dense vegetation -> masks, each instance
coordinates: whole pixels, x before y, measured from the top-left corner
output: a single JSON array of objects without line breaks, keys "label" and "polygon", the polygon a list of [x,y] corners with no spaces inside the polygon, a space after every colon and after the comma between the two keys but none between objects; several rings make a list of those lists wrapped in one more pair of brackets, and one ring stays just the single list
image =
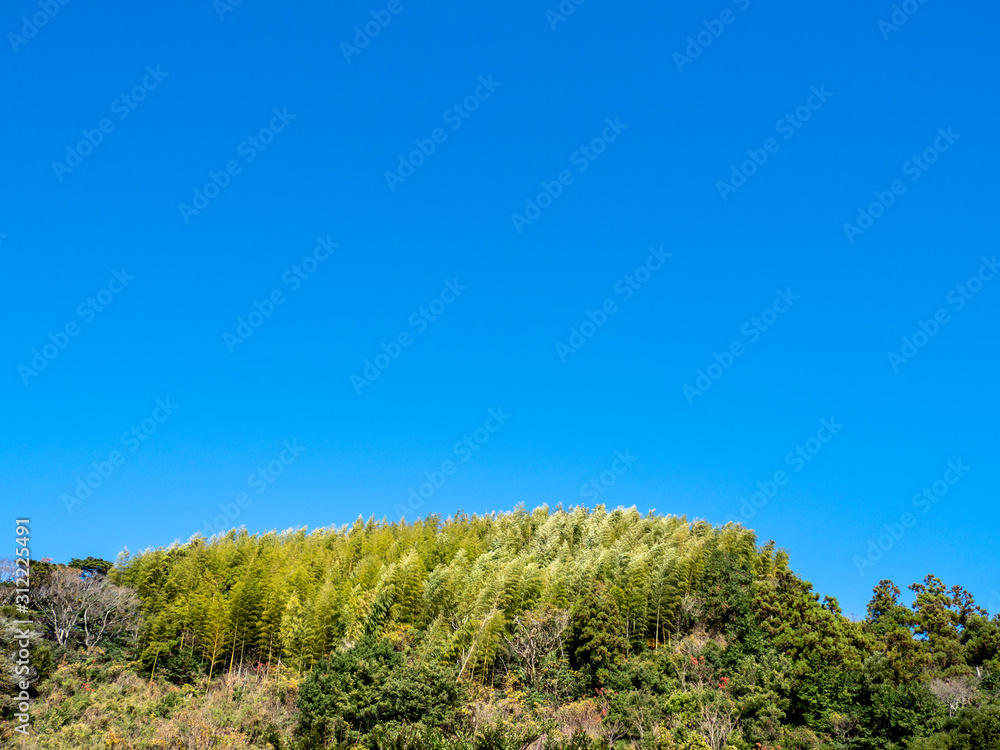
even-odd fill
[{"label": "dense vegetation", "polygon": [[[864,621],[850,622],[830,597],[822,599],[789,569],[787,555],[740,527],[600,508],[550,509],[392,524],[360,519],[351,527],[250,535],[243,531],[121,557],[113,568],[92,557],[68,567],[42,565],[33,571],[35,607],[32,643],[36,697],[31,738],[19,736],[5,722],[0,741],[22,748],[408,748],[588,750],[599,748],[846,750],[997,750],[1000,746],[1000,616],[991,621],[967,591],[929,576],[910,587],[915,599],[908,607],[890,580],[876,586]],[[7,632],[16,613],[7,605],[0,625]],[[96,612],[104,612],[104,630],[95,631]],[[10,587],[2,588],[0,603],[10,602]],[[7,690],[3,718],[13,715]]]}]

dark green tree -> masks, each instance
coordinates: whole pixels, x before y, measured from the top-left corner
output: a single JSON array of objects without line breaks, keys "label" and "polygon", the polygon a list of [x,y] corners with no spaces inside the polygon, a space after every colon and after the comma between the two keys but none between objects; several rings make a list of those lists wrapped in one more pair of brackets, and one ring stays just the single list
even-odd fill
[{"label": "dark green tree", "polygon": [[364,640],[348,651],[334,654],[316,665],[300,688],[298,704],[300,715],[299,732],[306,747],[323,747],[330,740],[346,745],[359,741],[373,748],[371,734],[387,726],[418,725],[452,732],[461,722],[460,708],[465,698],[464,688],[457,682],[454,670],[435,664],[409,665],[402,654],[394,650],[388,642]]},{"label": "dark green tree", "polygon": [[107,575],[108,571],[113,567],[114,563],[100,558],[89,556],[83,559],[75,558],[70,560],[67,567],[80,569],[86,574],[93,574],[98,573],[103,575]]},{"label": "dark green tree", "polygon": [[588,674],[595,685],[604,685],[610,679],[610,671],[618,665],[627,649],[625,621],[613,599],[608,595],[607,588],[602,582],[593,582],[572,610],[567,641],[571,662],[574,667]]}]

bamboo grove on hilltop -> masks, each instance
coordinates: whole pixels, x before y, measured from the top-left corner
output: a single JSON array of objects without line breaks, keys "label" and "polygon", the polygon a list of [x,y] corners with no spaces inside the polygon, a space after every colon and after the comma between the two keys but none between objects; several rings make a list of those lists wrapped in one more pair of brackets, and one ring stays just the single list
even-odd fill
[{"label": "bamboo grove on hilltop", "polygon": [[[210,542],[198,536],[186,545],[150,551],[122,561],[118,581],[134,589],[145,603],[146,625],[142,637],[144,659],[165,665],[173,656],[203,662],[210,670],[281,658],[303,672],[327,653],[366,637],[413,645],[427,658],[460,661],[463,675],[489,680],[514,618],[543,604],[571,610],[583,594],[598,585],[620,612],[625,640],[634,648],[671,642],[691,613],[685,606],[711,572],[708,562],[740,567],[747,582],[788,574],[787,556],[770,545],[758,551],[753,533],[733,525],[718,531],[706,523],[689,524],[682,517],[641,517],[635,510],[588,513],[581,507],[570,513],[545,510],[442,521],[434,516],[410,525],[358,520],[352,527],[255,535],[233,531]],[[729,589],[740,581],[726,580]]]},{"label": "bamboo grove on hilltop", "polygon": [[[114,567],[93,558],[47,573],[39,601],[58,600],[71,616],[76,588],[105,613],[109,625],[97,637],[71,620],[39,613],[34,639],[57,641],[45,672],[53,674],[51,730],[74,737],[61,747],[184,747],[484,750],[930,750],[1000,750],[1000,617],[990,618],[967,591],[929,575],[910,586],[915,601],[905,607],[898,587],[886,579],[876,586],[864,621],[847,620],[835,599],[821,597],[791,571],[786,553],[744,528],[621,509],[543,508],[392,523],[358,519],[352,526],[251,535],[242,530],[120,557]],[[119,725],[98,736],[90,721],[66,722],[67,705],[121,716]],[[138,694],[145,696],[148,726],[136,723]],[[99,674],[108,674],[100,697],[90,694]],[[258,696],[238,712],[238,696]]]}]

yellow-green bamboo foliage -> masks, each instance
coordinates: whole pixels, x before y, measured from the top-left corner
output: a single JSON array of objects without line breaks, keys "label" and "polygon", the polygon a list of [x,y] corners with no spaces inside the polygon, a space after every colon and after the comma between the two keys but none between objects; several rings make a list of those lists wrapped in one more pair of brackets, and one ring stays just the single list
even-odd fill
[{"label": "yellow-green bamboo foliage", "polygon": [[787,569],[786,557],[769,546],[758,549],[753,533],[734,524],[720,528],[681,517],[642,515],[633,509],[544,508],[440,520],[436,515],[413,523],[357,520],[352,526],[249,535],[244,528],[209,540],[196,536],[186,544],[147,551],[119,561],[118,580],[135,588],[145,603],[144,659],[167,653],[193,655],[214,671],[280,659],[297,671],[305,671],[326,654],[369,636],[403,642],[423,658],[453,661],[467,677],[487,676],[520,614],[540,607],[571,608],[584,592],[600,583],[614,600],[626,624],[626,639],[632,642],[666,643],[676,635],[686,599],[696,588],[713,549],[738,557],[762,578]]}]

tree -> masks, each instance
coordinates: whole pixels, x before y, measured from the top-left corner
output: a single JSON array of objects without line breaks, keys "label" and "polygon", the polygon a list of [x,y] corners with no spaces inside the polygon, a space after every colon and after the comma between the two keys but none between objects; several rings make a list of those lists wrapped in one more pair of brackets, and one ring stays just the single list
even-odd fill
[{"label": "tree", "polygon": [[239,652],[239,664],[242,665],[247,649],[252,646],[256,639],[261,613],[261,599],[259,581],[255,569],[251,569],[237,581],[230,593],[231,647],[229,668],[231,671]]},{"label": "tree", "polygon": [[209,679],[210,681],[216,663],[222,653],[230,631],[230,624],[229,611],[221,594],[210,584],[211,598],[203,598],[201,603],[200,622],[200,635],[202,646],[202,655],[208,657],[209,665]]},{"label": "tree", "polygon": [[95,573],[83,580],[81,599],[83,609],[80,621],[83,630],[85,647],[89,648],[106,639],[126,634],[134,635],[139,623],[140,601],[130,589],[113,584],[103,574]]},{"label": "tree", "polygon": [[87,558],[81,559],[75,558],[70,560],[67,567],[79,569],[86,575],[98,573],[106,576],[115,563],[99,558],[88,556]]},{"label": "tree", "polygon": [[579,669],[585,670],[601,686],[607,681],[610,672],[623,656],[627,648],[625,637],[625,622],[616,604],[607,594],[607,587],[602,582],[593,582],[573,610],[567,644],[570,650],[571,660]]},{"label": "tree", "polygon": [[932,694],[948,707],[948,717],[956,716],[959,709],[973,702],[977,696],[979,682],[974,676],[963,676],[951,678],[935,678],[930,681],[928,688]]},{"label": "tree", "polygon": [[373,642],[365,639],[347,652],[337,653],[317,663],[300,688],[298,704],[300,720],[299,731],[308,746],[323,746],[330,739],[345,745],[365,740],[380,727],[393,724],[415,724],[446,729],[455,729],[461,722],[459,708],[465,698],[465,691],[455,678],[454,671],[433,663],[411,665],[385,641]]},{"label": "tree", "polygon": [[537,684],[539,670],[545,657],[554,652],[562,649],[565,631],[569,623],[569,611],[546,604],[539,610],[531,610],[515,617],[513,622],[514,634],[508,640],[513,662],[523,669],[526,684],[532,686]]},{"label": "tree", "polygon": [[[39,629],[35,626],[26,627],[22,624],[0,616],[0,639],[3,644],[18,644],[18,649],[0,648],[0,672],[3,676],[0,680],[0,714],[6,718],[17,709],[18,697],[21,689],[18,684],[22,680],[28,682],[33,692],[37,692],[39,681],[49,674],[54,667],[54,660],[50,643],[43,639]],[[18,664],[18,652],[24,645],[29,649],[32,658],[26,663]]]},{"label": "tree", "polygon": [[846,695],[834,704],[833,709],[841,713],[849,713],[857,718],[854,741],[859,747],[897,750],[937,726],[944,713],[940,704],[923,684],[913,681],[897,682],[892,665],[885,655],[876,653],[867,658],[859,669],[840,670],[839,681],[843,684]]},{"label": "tree", "polygon": [[830,725],[833,736],[837,738],[838,742],[843,745],[847,744],[849,736],[857,725],[857,721],[856,717],[836,712],[831,712],[827,718]]},{"label": "tree", "polygon": [[101,573],[84,576],[79,569],[66,567],[52,572],[44,585],[35,590],[35,600],[38,604],[59,645],[65,646],[82,630],[83,645],[88,648],[96,645],[104,639],[134,631],[138,624],[140,601],[130,589],[113,584]]},{"label": "tree", "polygon": [[929,737],[917,740],[910,745],[910,750],[996,750],[1000,745],[1000,705],[993,704],[980,709],[968,707],[961,710],[957,716],[947,720],[942,731]]},{"label": "tree", "polygon": [[727,697],[705,699],[701,705],[701,721],[700,728],[712,750],[722,750],[726,747],[728,737],[737,728],[737,720],[736,713]]},{"label": "tree", "polygon": [[913,607],[914,632],[924,643],[921,651],[922,661],[926,666],[941,670],[952,668],[952,672],[967,671],[963,651],[963,640],[971,617],[986,615],[985,610],[975,605],[972,595],[957,585],[949,591],[941,580],[932,575],[927,575],[922,583],[914,583],[909,587],[916,595]]},{"label": "tree", "polygon": [[293,594],[287,602],[281,624],[282,649],[289,662],[300,675],[309,658],[310,624],[309,613],[300,601],[297,595]]}]

